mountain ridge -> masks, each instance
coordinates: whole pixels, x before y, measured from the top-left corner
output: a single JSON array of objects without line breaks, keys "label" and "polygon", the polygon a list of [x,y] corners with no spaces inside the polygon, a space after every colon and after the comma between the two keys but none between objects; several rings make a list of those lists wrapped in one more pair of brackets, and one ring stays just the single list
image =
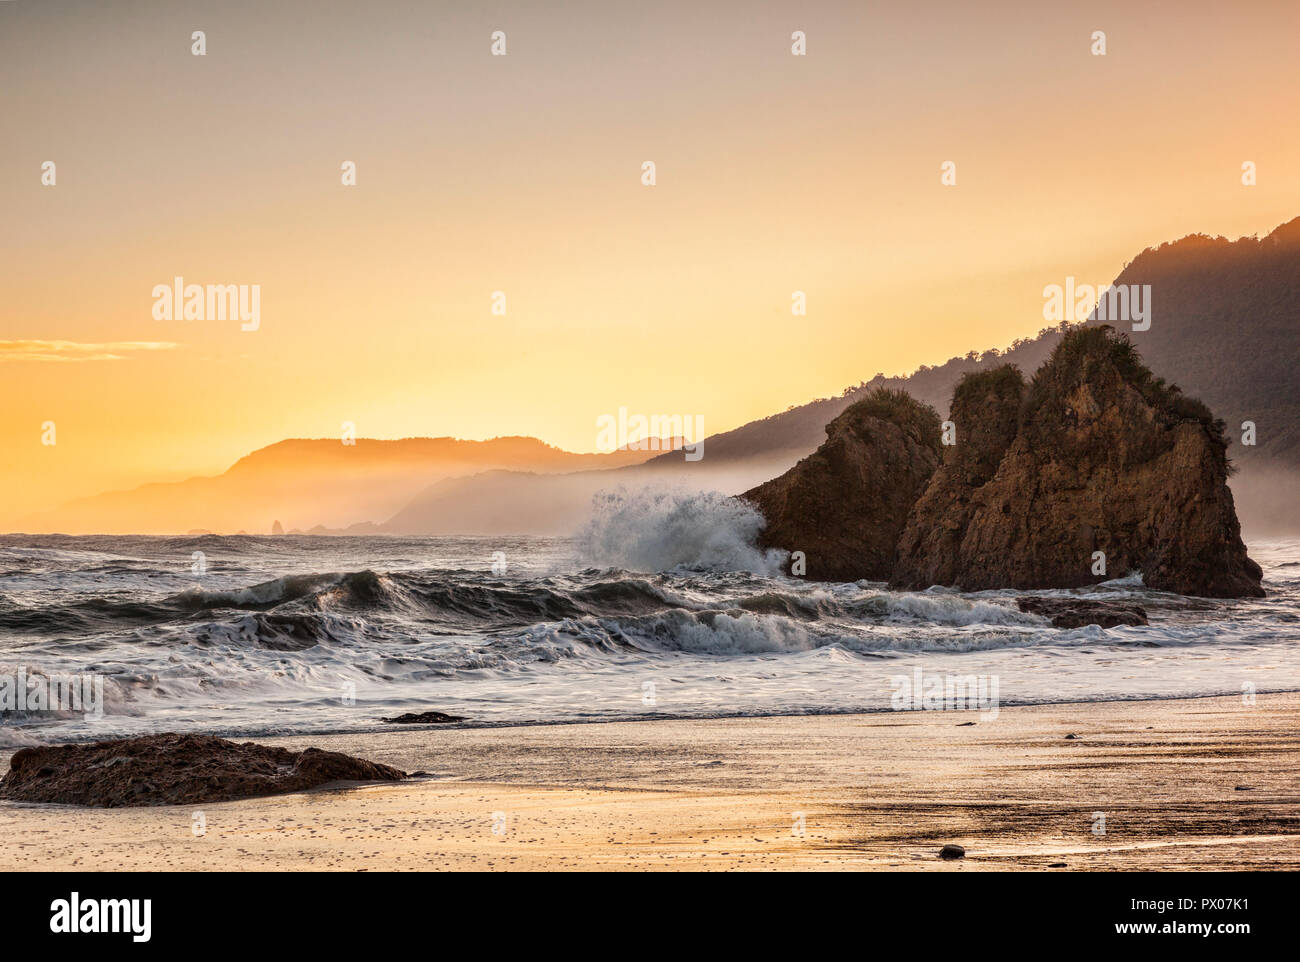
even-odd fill
[{"label": "mountain ridge", "polygon": [[[1155,302],[1151,331],[1130,334],[1153,367],[1222,414],[1230,427],[1255,411],[1273,415],[1273,429],[1252,449],[1235,442],[1236,457],[1268,459],[1300,467],[1300,371],[1295,363],[1295,341],[1290,341],[1290,352],[1262,350],[1254,355],[1233,339],[1240,329],[1214,330],[1212,322],[1227,323],[1261,299],[1274,310],[1266,316],[1266,332],[1283,342],[1300,337],[1300,218],[1296,217],[1264,236],[1250,235],[1235,239],[1196,233],[1145,249],[1126,264],[1112,284],[1152,284]],[[888,376],[881,373],[832,397],[819,398],[705,439],[710,459],[762,451],[797,450],[804,457],[822,443],[824,426],[856,400],[879,388],[901,390],[947,414],[954,386],[963,374],[1013,363],[1025,371],[1035,370],[1045,362],[1065,331],[1076,325],[1068,323],[1045,326],[1033,337],[1017,338],[1004,349],[973,350],[934,366],[922,364],[909,375]],[[1197,276],[1210,268],[1223,268],[1225,259],[1235,262],[1236,276],[1207,287]],[[1200,329],[1182,334],[1184,344],[1176,345],[1170,337],[1169,315],[1181,326],[1189,316]],[[1238,385],[1223,385],[1225,362],[1232,370],[1263,368],[1264,378],[1242,373]],[[1270,293],[1253,298],[1247,295],[1271,277]],[[1098,326],[1108,322],[1091,317],[1079,325]],[[1225,396],[1235,386],[1245,395],[1242,399]],[[662,456],[646,463],[654,468],[670,460]],[[1171,291],[1175,294],[1172,309],[1166,299]],[[756,438],[761,433],[771,434],[771,440]],[[1189,336],[1213,335],[1198,341]]]}]

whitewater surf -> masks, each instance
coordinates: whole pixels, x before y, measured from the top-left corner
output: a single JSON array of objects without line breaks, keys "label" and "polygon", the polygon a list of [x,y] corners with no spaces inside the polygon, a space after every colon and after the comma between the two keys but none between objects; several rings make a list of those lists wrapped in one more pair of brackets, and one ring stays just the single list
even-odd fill
[{"label": "whitewater surf", "polygon": [[[1146,589],[1137,574],[1074,591],[896,592],[879,583],[813,583],[779,573],[779,557],[752,547],[757,520],[730,499],[658,494],[600,502],[588,528],[571,539],[516,538],[0,536],[0,677],[90,676],[103,685],[100,717],[63,709],[3,711],[0,739],[12,746],[171,730],[240,736],[379,730],[385,716],[433,710],[466,717],[466,725],[889,710],[898,679],[913,674],[994,679],[1003,705],[1300,690],[1300,541],[1255,542],[1249,547],[1264,569],[1268,598],[1227,601],[1191,598]],[[1150,614],[1147,626],[1061,629],[1016,607],[1025,595],[1135,601]],[[206,559],[200,574],[190,560],[197,551]]]}]

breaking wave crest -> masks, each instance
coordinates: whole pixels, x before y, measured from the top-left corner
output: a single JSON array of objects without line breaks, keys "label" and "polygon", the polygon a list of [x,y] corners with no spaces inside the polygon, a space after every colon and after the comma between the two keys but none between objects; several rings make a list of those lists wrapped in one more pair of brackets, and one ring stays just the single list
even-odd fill
[{"label": "breaking wave crest", "polygon": [[580,534],[581,551],[589,564],[646,572],[660,572],[676,570],[713,570],[746,571],[765,576],[777,576],[786,553],[774,550],[764,551],[754,546],[765,521],[754,507],[715,491],[702,493],[647,489],[633,491],[621,488],[600,493],[593,498],[592,516]]},{"label": "breaking wave crest", "polygon": [[[470,574],[405,572],[379,576],[370,571],[280,579],[241,590],[181,595],[191,609],[209,617],[234,608],[240,615],[185,626],[185,637],[201,644],[244,645],[295,652],[321,644],[365,644],[431,633],[490,632],[490,642],[451,667],[501,666],[502,661],[547,661],[605,651],[682,652],[718,655],[805,651],[833,644],[860,651],[939,649],[1022,644],[1025,630],[1045,629],[1047,621],[1004,604],[947,593],[897,594],[864,585],[845,585],[833,590],[797,583],[794,579],[766,580],[762,591],[732,573],[638,576],[619,569],[591,569],[573,577],[510,582]],[[988,628],[983,635],[952,636],[948,628]]]}]

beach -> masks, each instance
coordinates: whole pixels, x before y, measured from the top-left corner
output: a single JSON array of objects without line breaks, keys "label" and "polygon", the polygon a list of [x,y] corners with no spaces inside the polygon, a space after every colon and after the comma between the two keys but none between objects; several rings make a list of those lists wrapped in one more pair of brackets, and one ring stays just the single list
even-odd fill
[{"label": "beach", "polygon": [[[383,731],[379,733],[258,738],[259,743],[340,751],[426,774],[397,784],[345,787],[206,805],[107,810],[0,803],[0,870],[549,870],[933,870],[937,871],[1270,870],[1300,868],[1300,692],[1243,696],[1005,707],[997,711],[922,711]],[[949,842],[966,848],[963,859],[940,860],[938,851]]]}]

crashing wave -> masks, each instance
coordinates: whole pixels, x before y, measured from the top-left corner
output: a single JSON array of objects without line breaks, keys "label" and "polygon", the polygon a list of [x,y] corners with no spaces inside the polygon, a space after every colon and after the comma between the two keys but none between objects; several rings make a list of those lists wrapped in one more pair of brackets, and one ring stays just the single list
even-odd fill
[{"label": "crashing wave", "polygon": [[593,566],[612,566],[640,572],[661,572],[679,570],[713,570],[746,571],[765,576],[778,576],[785,553],[774,550],[762,551],[754,545],[765,520],[754,507],[715,491],[702,493],[647,489],[632,491],[623,488],[602,492],[593,497],[592,516],[580,534],[580,551]]}]

